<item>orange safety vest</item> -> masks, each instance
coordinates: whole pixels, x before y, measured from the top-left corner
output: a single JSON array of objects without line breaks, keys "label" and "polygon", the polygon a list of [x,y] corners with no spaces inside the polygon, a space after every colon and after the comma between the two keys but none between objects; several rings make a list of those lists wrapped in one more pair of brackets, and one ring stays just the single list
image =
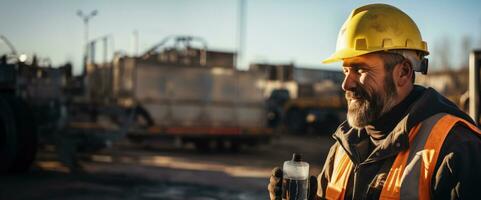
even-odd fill
[{"label": "orange safety vest", "polygon": [[[440,113],[430,117],[413,127],[409,134],[409,149],[403,151],[398,154],[393,163],[384,184],[380,195],[380,199],[390,199],[394,200],[401,199],[417,199],[426,200],[431,199],[431,182],[441,147],[447,135],[456,123],[463,123],[477,134],[481,134],[481,131],[474,125],[458,117],[444,113]],[[342,147],[339,145],[335,154],[333,172],[326,190],[326,198],[331,200],[344,199],[348,180],[353,167],[352,162]]]}]

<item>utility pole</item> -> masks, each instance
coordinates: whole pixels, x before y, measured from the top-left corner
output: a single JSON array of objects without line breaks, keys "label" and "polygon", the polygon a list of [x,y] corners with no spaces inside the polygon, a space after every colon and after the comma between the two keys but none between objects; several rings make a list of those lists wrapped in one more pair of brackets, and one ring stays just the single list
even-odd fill
[{"label": "utility pole", "polygon": [[87,71],[87,62],[89,46],[89,28],[88,23],[89,25],[89,20],[91,19],[98,14],[98,11],[96,10],[91,11],[89,14],[85,14],[80,10],[77,11],[77,16],[78,16],[83,20],[84,26],[84,39],[85,47],[83,61],[83,76],[85,76]]},{"label": "utility pole", "polygon": [[139,34],[138,30],[134,30],[132,33],[131,42],[132,47],[131,48],[131,55],[135,57],[137,57],[139,54]]},{"label": "utility pole", "polygon": [[245,48],[245,44],[246,26],[246,0],[239,0],[238,21],[239,19],[238,26],[238,49],[236,59],[237,70],[242,65],[244,65],[243,61]]},{"label": "utility pole", "polygon": [[480,79],[481,57],[481,50],[473,50],[470,55],[469,58],[469,90],[468,88],[469,94],[469,113],[472,119],[474,119],[476,124],[479,126],[480,122],[479,109],[480,103],[479,99],[480,91]]}]

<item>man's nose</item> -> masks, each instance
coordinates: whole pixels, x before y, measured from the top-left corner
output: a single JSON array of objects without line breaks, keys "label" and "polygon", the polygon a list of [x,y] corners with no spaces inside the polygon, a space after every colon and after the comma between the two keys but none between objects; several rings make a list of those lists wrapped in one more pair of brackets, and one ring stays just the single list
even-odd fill
[{"label": "man's nose", "polygon": [[356,82],[354,74],[350,73],[346,73],[342,85],[342,89],[345,91],[351,91],[355,88],[357,83]]}]

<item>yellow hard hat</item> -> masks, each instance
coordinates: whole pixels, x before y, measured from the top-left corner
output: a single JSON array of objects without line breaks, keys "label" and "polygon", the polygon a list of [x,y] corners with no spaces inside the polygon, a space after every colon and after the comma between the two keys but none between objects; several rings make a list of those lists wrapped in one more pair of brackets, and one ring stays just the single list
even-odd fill
[{"label": "yellow hard hat", "polygon": [[339,61],[345,58],[349,58],[378,51],[385,51],[395,49],[406,49],[419,51],[424,55],[428,55],[427,43],[422,40],[420,32],[414,21],[406,14],[397,8],[386,4],[370,4],[358,8],[352,11],[350,15],[343,25],[338,35],[336,48],[336,52],[326,59],[321,62],[328,63]]}]

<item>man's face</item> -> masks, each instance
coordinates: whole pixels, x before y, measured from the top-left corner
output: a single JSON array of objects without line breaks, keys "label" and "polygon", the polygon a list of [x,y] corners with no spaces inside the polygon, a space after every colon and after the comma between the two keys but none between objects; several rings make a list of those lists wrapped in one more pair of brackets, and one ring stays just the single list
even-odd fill
[{"label": "man's face", "polygon": [[384,63],[380,56],[375,54],[368,54],[343,60],[343,70],[345,77],[342,85],[348,105],[348,111],[347,115],[348,123],[353,127],[359,129],[369,124],[374,120],[378,118],[383,114],[391,109],[395,104],[395,98],[397,94],[395,85],[392,77],[392,70],[387,72],[384,66]]}]

